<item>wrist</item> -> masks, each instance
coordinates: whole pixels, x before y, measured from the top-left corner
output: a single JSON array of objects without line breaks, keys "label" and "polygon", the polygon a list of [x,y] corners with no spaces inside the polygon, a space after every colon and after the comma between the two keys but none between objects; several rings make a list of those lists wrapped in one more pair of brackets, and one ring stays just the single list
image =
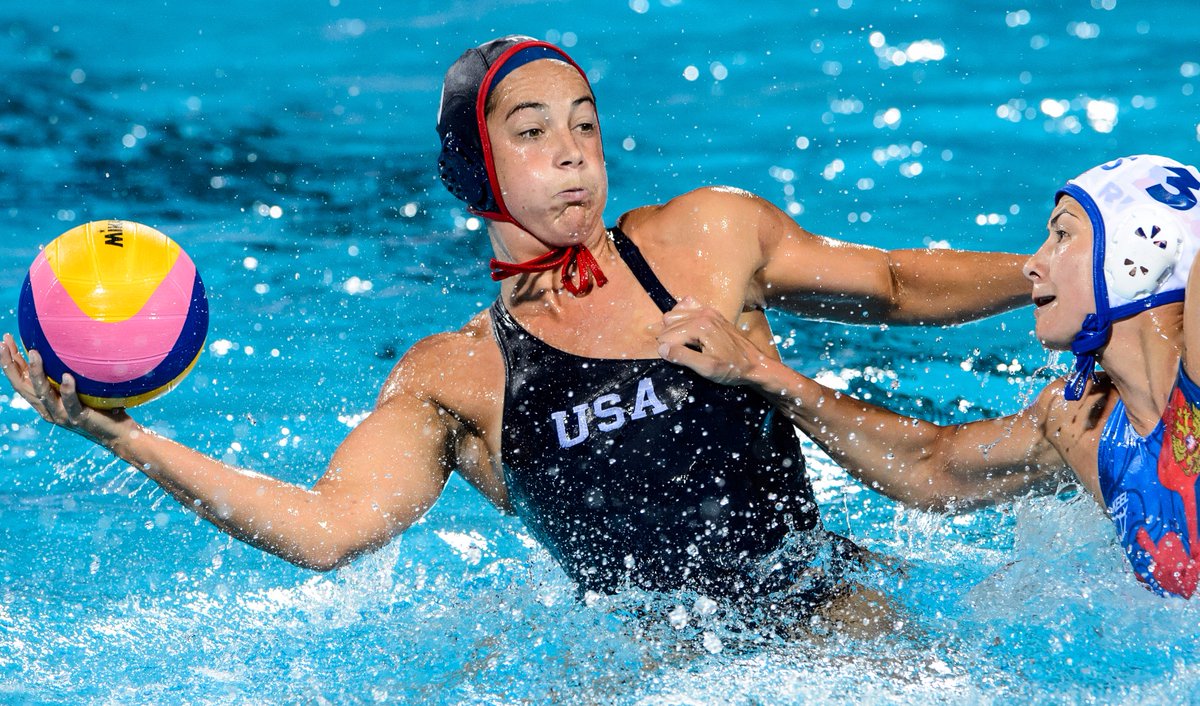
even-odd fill
[{"label": "wrist", "polygon": [[134,464],[136,453],[135,449],[138,440],[150,435],[151,433],[131,418],[126,417],[122,422],[107,430],[104,435],[94,439],[99,444],[115,455]]},{"label": "wrist", "polygon": [[744,378],[744,384],[751,387],[761,394],[774,397],[788,394],[789,378],[796,374],[780,361],[771,356],[763,354],[747,373]]}]

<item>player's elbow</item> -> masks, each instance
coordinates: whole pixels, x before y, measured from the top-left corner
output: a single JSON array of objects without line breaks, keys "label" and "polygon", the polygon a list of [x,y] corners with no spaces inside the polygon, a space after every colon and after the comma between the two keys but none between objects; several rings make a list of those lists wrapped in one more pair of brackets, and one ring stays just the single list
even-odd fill
[{"label": "player's elbow", "polygon": [[355,496],[347,500],[334,495],[318,495],[313,511],[291,535],[296,541],[285,557],[294,564],[314,571],[327,572],[343,567],[363,555],[380,549],[405,530],[420,516],[420,512],[399,515],[386,512]]},{"label": "player's elbow", "polygon": [[272,552],[281,558],[298,567],[319,572],[328,572],[347,564],[350,558],[343,552],[336,551],[324,546],[308,546],[299,543],[286,547],[275,548]]},{"label": "player's elbow", "polygon": [[957,511],[961,510],[960,498],[952,494],[944,494],[932,493],[917,498],[909,504],[915,508],[923,511],[942,514],[951,514]]},{"label": "player's elbow", "polygon": [[881,251],[880,256],[882,261],[877,269],[875,307],[878,312],[878,318],[883,322],[898,324],[908,324],[921,323],[918,315],[914,315],[912,303],[907,295],[902,274],[903,265],[891,251]]},{"label": "player's elbow", "polygon": [[302,559],[289,559],[292,563],[299,567],[321,573],[326,573],[341,567],[345,563],[332,560],[312,560],[306,558]]},{"label": "player's elbow", "polygon": [[898,499],[908,506],[925,511],[945,514],[963,511],[974,504],[970,502],[970,495],[955,476],[937,442],[933,442],[926,450],[910,467],[903,485],[903,496]]},{"label": "player's elbow", "polygon": [[290,562],[302,568],[324,573],[338,569],[350,563],[356,558],[370,549],[368,548],[353,549],[347,546],[328,545],[307,548],[283,556]]},{"label": "player's elbow", "polygon": [[926,479],[912,479],[903,485],[899,492],[892,494],[893,498],[908,507],[923,511],[944,514],[951,513],[958,509],[961,498],[957,495],[942,488]]},{"label": "player's elbow", "polygon": [[902,492],[895,495],[894,499],[911,508],[927,512],[942,514],[953,514],[967,511],[979,505],[977,501],[956,491],[935,485],[926,485],[921,483],[906,486]]},{"label": "player's elbow", "polygon": [[311,553],[297,563],[304,568],[323,573],[332,571],[348,564],[357,555],[344,551],[324,551],[317,553]]},{"label": "player's elbow", "polygon": [[936,470],[926,473],[913,488],[913,492],[906,504],[924,511],[942,514],[954,514],[966,512],[994,503],[986,488],[979,487],[965,482],[945,466],[937,466]]},{"label": "player's elbow", "polygon": [[883,295],[884,320],[890,324],[923,326],[938,325],[955,325],[976,319],[985,313],[970,303],[970,298],[960,297],[948,283],[939,284],[947,275],[931,263],[921,264],[930,251],[908,251],[885,251],[881,288]]},{"label": "player's elbow", "polygon": [[309,528],[297,542],[280,555],[295,565],[318,572],[329,572],[345,566],[360,556],[382,547],[390,539],[390,535],[383,534],[371,528],[353,527],[330,521],[317,523]]}]

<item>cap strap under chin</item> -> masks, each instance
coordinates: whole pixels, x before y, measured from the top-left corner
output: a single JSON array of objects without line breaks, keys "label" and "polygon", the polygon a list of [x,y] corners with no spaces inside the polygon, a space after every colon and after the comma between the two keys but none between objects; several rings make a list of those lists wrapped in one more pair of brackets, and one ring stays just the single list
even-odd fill
[{"label": "cap strap under chin", "polygon": [[1064,398],[1069,401],[1075,401],[1081,399],[1088,380],[1094,378],[1096,360],[1093,354],[1076,355],[1074,371],[1067,378],[1064,390]]},{"label": "cap strap under chin", "polygon": [[1089,379],[1094,377],[1096,358],[1095,353],[1107,343],[1111,335],[1111,324],[1100,320],[1095,314],[1089,314],[1085,317],[1081,330],[1075,336],[1070,347],[1075,356],[1075,368],[1068,378],[1064,394],[1065,399],[1072,401],[1081,399]]},{"label": "cap strap under chin", "polygon": [[[585,294],[591,289],[593,282],[599,287],[607,284],[607,279],[601,270],[598,263],[587,247],[581,244],[557,248],[522,263],[507,263],[494,258],[490,260],[491,274],[493,281],[499,281],[515,275],[540,272],[561,268],[560,280],[564,288],[576,297]],[[571,273],[572,267],[578,274],[578,285],[573,281]]]}]

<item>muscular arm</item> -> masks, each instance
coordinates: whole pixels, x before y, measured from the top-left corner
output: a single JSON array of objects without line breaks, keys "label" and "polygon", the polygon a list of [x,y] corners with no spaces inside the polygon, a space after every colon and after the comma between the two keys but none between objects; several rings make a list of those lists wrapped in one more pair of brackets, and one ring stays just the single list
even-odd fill
[{"label": "muscular arm", "polygon": [[438,497],[449,475],[451,428],[448,418],[431,402],[410,394],[404,384],[389,384],[374,411],[338,448],[323,476],[309,489],[222,463],[146,430],[122,412],[106,413],[81,406],[70,378],[64,379],[60,394],[49,386],[36,353],[32,352],[27,366],[6,335],[0,356],[10,383],[47,419],[99,443],[150,477],[175,498],[229,534],[301,566],[322,570],[334,568],[362,553],[381,546],[420,517]]},{"label": "muscular arm", "polygon": [[1045,390],[1031,407],[1013,416],[946,427],[902,416],[828,389],[792,370],[774,358],[762,353],[715,311],[687,301],[663,318],[667,326],[660,338],[660,355],[719,383],[749,385],[769,400],[821,446],[835,461],[863,483],[896,500],[925,509],[958,510],[999,502],[1030,490],[1047,487],[1070,469],[1046,437],[1044,424],[1054,393]]},{"label": "muscular arm", "polygon": [[446,430],[431,404],[405,396],[397,396],[380,404],[344,441],[315,485],[308,489],[253,472],[228,466],[172,441],[137,428],[112,445],[113,452],[142,471],[182,503],[224,531],[248,543],[301,566],[321,570],[336,568],[361,554],[384,545],[419,519],[438,497],[447,479]]},{"label": "muscular arm", "polygon": [[1056,481],[1066,466],[1042,435],[1036,405],[1012,416],[951,426],[941,426],[891,412],[821,386],[774,361],[764,367],[752,384],[829,454],[831,458],[864,484],[895,500],[917,507],[941,511],[960,510],[1000,502]]},{"label": "muscular arm", "polygon": [[1026,257],[1012,254],[935,249],[886,250],[834,240],[807,232],[775,206],[748,194],[741,197],[751,201],[743,206],[757,211],[754,221],[762,253],[762,264],[755,280],[764,305],[782,307],[808,317],[838,320],[851,323],[954,324],[989,316],[1029,303],[1030,287],[1021,270]]}]

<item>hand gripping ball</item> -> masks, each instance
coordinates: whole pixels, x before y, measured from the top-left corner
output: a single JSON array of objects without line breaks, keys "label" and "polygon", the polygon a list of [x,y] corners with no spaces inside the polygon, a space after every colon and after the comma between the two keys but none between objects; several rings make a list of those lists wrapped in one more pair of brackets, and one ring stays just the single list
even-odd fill
[{"label": "hand gripping ball", "polygon": [[20,337],[26,350],[36,349],[43,358],[48,379],[58,387],[65,372],[74,376],[81,402],[96,408],[128,407],[143,403],[172,390],[194,366],[203,347],[208,325],[208,307],[204,286],[193,262],[177,243],[155,229],[126,220],[95,221],[70,229],[51,242],[35,259],[21,290],[18,312]]}]

